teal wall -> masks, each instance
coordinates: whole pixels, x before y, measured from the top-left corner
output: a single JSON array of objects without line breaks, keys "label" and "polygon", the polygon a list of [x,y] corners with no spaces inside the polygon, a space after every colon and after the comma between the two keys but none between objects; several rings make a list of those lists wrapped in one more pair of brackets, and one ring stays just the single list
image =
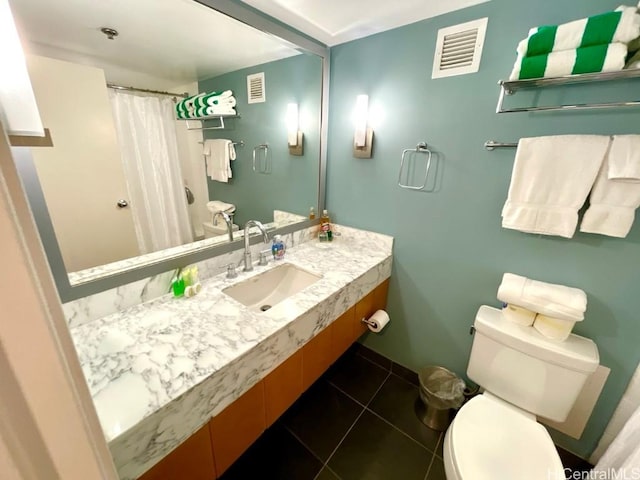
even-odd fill
[{"label": "teal wall", "polygon": [[[499,305],[495,295],[503,273],[512,272],[545,281],[579,287],[587,291],[589,304],[585,319],[574,330],[597,341],[602,362],[613,370],[581,441],[576,441],[554,432],[555,441],[582,457],[593,451],[640,358],[640,224],[624,240],[578,233],[572,240],[526,234],[501,228],[501,209],[506,198],[515,150],[484,151],[483,144],[488,138],[511,143],[522,137],[563,133],[638,133],[640,110],[533,114],[494,114],[498,93],[497,80],[508,76],[514,60],[516,43],[535,25],[560,23],[618,7],[619,0],[593,2],[497,0],[331,48],[331,66],[327,204],[334,221],[395,236],[394,261],[388,308],[393,322],[381,335],[369,334],[364,341],[367,346],[414,370],[428,364],[442,364],[464,374],[472,339],[468,331],[480,304]],[[437,29],[484,17],[490,17],[480,73],[435,80],[430,79]],[[431,194],[401,190],[397,185],[400,152],[422,141],[426,141],[440,155],[439,190]],[[352,157],[353,126],[350,119],[357,94],[369,94],[372,110],[378,110],[373,159],[356,159]],[[637,100],[637,81],[634,87],[589,86],[582,94],[594,101],[614,95]],[[551,95],[566,100],[571,86]]]},{"label": "teal wall", "polygon": [[[235,204],[237,208],[235,223],[242,225],[249,219],[256,219],[267,222],[273,220],[273,210],[278,209],[308,216],[310,206],[317,208],[320,134],[319,123],[321,108],[322,62],[318,56],[307,54],[301,54],[293,57],[236,71],[199,82],[199,91],[232,90],[237,100],[237,111],[240,118],[226,120],[227,129],[205,131],[205,138],[228,138],[234,141],[244,141],[245,146],[236,148],[237,158],[232,164],[233,177],[229,184],[208,180],[210,198]],[[299,103],[301,127],[305,135],[304,156],[293,156],[289,154],[287,144],[286,117],[287,105],[292,102]],[[266,103],[248,104],[246,76],[258,72],[265,72]],[[252,153],[255,146],[268,142],[272,163],[272,174],[264,175],[252,172]]]}]

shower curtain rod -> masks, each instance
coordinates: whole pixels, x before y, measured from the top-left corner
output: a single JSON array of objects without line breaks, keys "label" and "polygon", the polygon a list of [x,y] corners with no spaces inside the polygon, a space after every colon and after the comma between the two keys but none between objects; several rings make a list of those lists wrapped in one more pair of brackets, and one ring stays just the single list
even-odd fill
[{"label": "shower curtain rod", "polygon": [[114,84],[107,83],[107,87],[118,90],[134,91],[153,94],[170,96],[175,97],[187,98],[189,95],[187,92],[183,93],[174,93],[163,91],[154,90],[148,89],[137,88],[128,86],[122,86]]}]

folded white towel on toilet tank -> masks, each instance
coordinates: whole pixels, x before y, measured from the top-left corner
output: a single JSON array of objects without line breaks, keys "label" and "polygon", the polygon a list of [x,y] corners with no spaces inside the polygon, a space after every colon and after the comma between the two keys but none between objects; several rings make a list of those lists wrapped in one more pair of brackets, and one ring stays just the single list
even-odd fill
[{"label": "folded white towel on toilet tank", "polygon": [[502,228],[519,230],[524,232],[559,236],[569,238],[573,236],[578,219],[578,210],[583,205],[605,157],[610,140],[610,136],[590,135],[563,135],[541,137],[523,138],[519,141],[507,200],[502,211]]},{"label": "folded white towel on toilet tank", "polygon": [[516,305],[541,314],[558,319],[570,321],[582,321],[587,307],[587,297],[584,291],[575,288],[533,280],[525,277],[509,273],[505,273],[498,291],[497,298],[504,303]]}]

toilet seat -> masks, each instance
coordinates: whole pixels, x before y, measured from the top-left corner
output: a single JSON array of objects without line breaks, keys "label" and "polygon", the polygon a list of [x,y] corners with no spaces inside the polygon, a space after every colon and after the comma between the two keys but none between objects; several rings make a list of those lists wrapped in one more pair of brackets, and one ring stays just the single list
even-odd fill
[{"label": "toilet seat", "polygon": [[489,395],[485,394],[476,396],[461,408],[448,430],[445,437],[444,454],[445,469],[448,480],[560,480],[565,478],[562,463],[551,438],[545,428],[534,420],[533,416]]}]

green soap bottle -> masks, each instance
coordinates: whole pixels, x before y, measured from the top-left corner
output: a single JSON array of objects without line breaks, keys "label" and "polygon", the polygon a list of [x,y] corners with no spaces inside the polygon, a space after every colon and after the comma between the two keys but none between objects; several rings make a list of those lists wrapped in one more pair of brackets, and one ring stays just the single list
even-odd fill
[{"label": "green soap bottle", "polygon": [[185,287],[185,282],[181,271],[178,271],[172,283],[172,289],[175,297],[180,297],[184,295],[186,286]]}]

